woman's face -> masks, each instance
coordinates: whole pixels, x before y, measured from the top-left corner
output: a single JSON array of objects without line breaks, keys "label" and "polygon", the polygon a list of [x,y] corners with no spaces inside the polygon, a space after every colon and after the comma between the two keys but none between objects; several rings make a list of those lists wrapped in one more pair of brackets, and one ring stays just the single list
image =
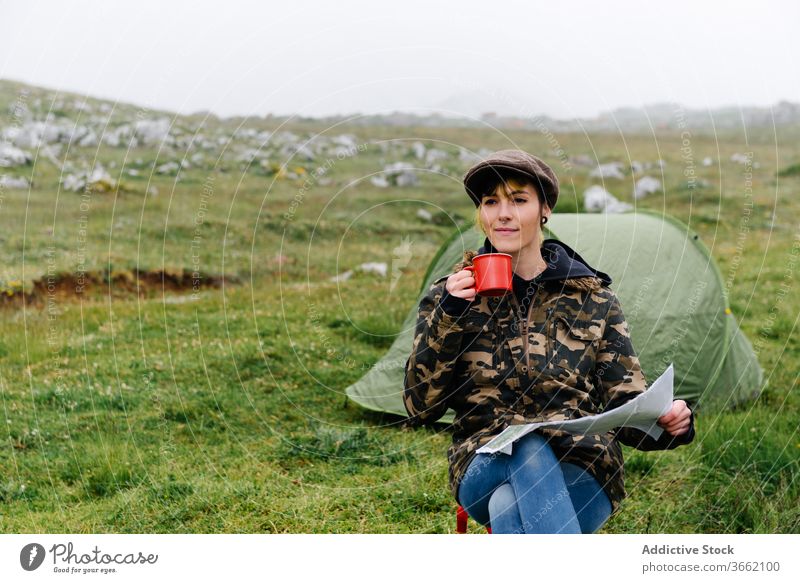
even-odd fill
[{"label": "woman's face", "polygon": [[540,247],[541,217],[550,215],[550,211],[545,205],[543,209],[536,190],[531,184],[521,184],[509,181],[507,191],[510,195],[509,199],[503,195],[503,189],[500,185],[493,193],[485,195],[481,201],[480,216],[484,229],[494,247],[500,252],[516,255],[520,251],[530,246]]}]

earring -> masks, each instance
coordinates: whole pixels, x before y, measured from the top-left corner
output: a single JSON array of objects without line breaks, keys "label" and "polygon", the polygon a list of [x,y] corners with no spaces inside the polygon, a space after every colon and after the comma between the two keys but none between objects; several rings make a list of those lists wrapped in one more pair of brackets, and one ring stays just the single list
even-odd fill
[{"label": "earring", "polygon": [[546,216],[541,219],[541,224],[543,225],[547,223],[548,221],[548,216],[547,218]]}]

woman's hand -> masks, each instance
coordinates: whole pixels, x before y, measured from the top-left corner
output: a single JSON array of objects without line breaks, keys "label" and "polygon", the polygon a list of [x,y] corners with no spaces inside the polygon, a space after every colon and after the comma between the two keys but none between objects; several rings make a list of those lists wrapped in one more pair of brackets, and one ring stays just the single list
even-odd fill
[{"label": "woman's hand", "polygon": [[673,436],[678,436],[687,432],[690,426],[691,416],[691,411],[684,400],[674,400],[670,411],[658,418],[657,423],[660,426]]},{"label": "woman's hand", "polygon": [[475,282],[472,271],[465,269],[452,274],[446,281],[446,289],[450,295],[471,301],[474,300],[476,295]]}]

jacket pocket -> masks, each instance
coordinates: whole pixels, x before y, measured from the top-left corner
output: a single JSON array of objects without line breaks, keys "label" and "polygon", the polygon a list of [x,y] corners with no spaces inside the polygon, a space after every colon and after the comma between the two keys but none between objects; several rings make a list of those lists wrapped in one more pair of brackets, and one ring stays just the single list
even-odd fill
[{"label": "jacket pocket", "polygon": [[481,385],[490,384],[498,377],[499,344],[496,323],[489,315],[481,313],[468,313],[464,318],[459,368],[460,375],[465,383]]},{"label": "jacket pocket", "polygon": [[491,332],[494,327],[494,322],[490,315],[481,312],[469,311],[463,316],[463,334],[482,334]]},{"label": "jacket pocket", "polygon": [[599,341],[602,336],[602,323],[568,318],[563,315],[556,315],[553,319],[550,336],[550,343],[551,349],[549,357],[550,362],[555,368],[568,371],[577,371],[581,374],[586,374],[593,370],[595,357]]}]

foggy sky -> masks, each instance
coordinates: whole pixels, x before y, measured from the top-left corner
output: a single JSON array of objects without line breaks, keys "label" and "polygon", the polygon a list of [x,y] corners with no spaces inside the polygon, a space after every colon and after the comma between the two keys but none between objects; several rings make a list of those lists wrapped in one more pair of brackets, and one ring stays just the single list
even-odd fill
[{"label": "foggy sky", "polygon": [[545,114],[561,118],[586,117],[618,107],[672,101],[699,108],[733,105],[770,105],[780,100],[800,101],[800,77],[791,61],[798,57],[797,27],[800,17],[798,3],[763,1],[757,3],[679,2],[530,2],[477,1],[441,2],[406,0],[391,2],[158,2],[147,0],[108,2],[0,2],[0,77],[183,113],[206,110],[222,115],[386,113],[396,110],[474,116],[483,112]]}]

